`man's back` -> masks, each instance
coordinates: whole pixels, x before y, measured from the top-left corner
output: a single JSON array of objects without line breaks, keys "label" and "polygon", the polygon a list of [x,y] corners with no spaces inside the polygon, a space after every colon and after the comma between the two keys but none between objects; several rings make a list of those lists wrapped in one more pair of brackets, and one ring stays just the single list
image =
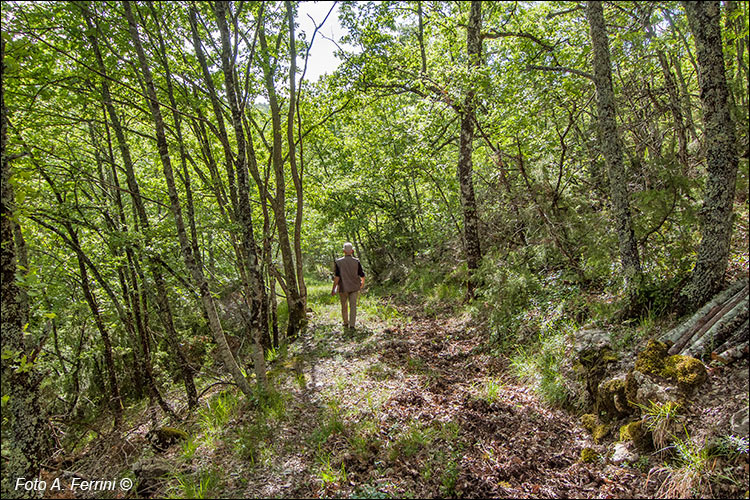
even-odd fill
[{"label": "man's back", "polygon": [[365,276],[359,260],[350,255],[347,255],[341,258],[335,260],[336,269],[336,276],[340,276],[340,292],[351,292],[358,291],[361,286],[360,276]]}]

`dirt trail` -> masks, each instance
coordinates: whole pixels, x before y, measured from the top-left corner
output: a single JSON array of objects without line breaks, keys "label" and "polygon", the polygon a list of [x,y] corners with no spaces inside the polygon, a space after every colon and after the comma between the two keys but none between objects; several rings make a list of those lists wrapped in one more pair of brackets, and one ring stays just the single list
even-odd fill
[{"label": "dirt trail", "polygon": [[301,351],[295,359],[298,383],[304,373],[304,383],[283,388],[294,393],[287,406],[286,424],[277,430],[273,459],[249,472],[243,496],[337,496],[366,498],[405,497],[570,497],[607,498],[652,497],[655,487],[639,470],[608,465],[603,461],[583,464],[579,460],[581,448],[592,445],[590,437],[573,416],[542,404],[529,390],[512,380],[504,360],[480,351],[481,340],[459,319],[420,319],[396,328],[365,328],[351,336],[326,325],[314,325],[300,344]]}]

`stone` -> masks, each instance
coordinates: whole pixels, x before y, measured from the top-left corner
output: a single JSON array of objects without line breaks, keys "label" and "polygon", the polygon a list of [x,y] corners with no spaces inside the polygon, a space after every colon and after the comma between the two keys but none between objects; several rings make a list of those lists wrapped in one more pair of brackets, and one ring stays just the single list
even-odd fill
[{"label": "stone", "polygon": [[621,442],[615,444],[613,453],[610,459],[612,463],[617,465],[621,464],[625,462],[634,463],[638,460],[639,456],[638,454],[631,450],[629,444]]},{"label": "stone", "polygon": [[631,422],[622,426],[620,429],[620,435],[619,437],[621,442],[631,441],[637,449],[645,450],[649,450],[653,447],[652,434],[646,427],[643,420],[638,420],[640,421]]},{"label": "stone", "polygon": [[134,464],[132,469],[136,479],[136,491],[140,497],[148,497],[155,492],[161,481],[173,471],[174,467],[167,460],[155,457],[139,460]]},{"label": "stone", "polygon": [[595,404],[595,408],[597,412],[605,411],[609,417],[620,417],[629,415],[633,413],[633,408],[628,404],[628,400],[625,389],[626,385],[626,379],[624,375],[619,377],[607,380],[599,384]]},{"label": "stone", "polygon": [[163,452],[170,446],[179,442],[189,439],[189,435],[184,431],[170,427],[163,427],[151,430],[146,435],[147,440],[151,443],[153,449],[157,452]]},{"label": "stone", "polygon": [[580,458],[580,462],[585,463],[590,463],[594,462],[599,458],[599,454],[593,448],[587,447],[581,450]]},{"label": "stone", "polygon": [[733,436],[747,438],[750,433],[750,410],[746,407],[739,410],[733,414],[730,420],[731,432]]},{"label": "stone", "polygon": [[596,414],[589,413],[591,414],[585,414],[580,417],[580,421],[584,428],[591,432],[593,432],[596,427],[598,423],[598,419]]},{"label": "stone", "polygon": [[611,346],[609,333],[602,330],[581,330],[575,334],[574,351],[572,362],[573,368],[578,372],[580,377],[585,383],[587,393],[584,399],[596,405],[597,395],[597,390],[601,381],[605,378],[609,365],[618,361],[618,357]]},{"label": "stone", "polygon": [[645,349],[638,354],[634,369],[645,374],[661,375],[665,360],[669,356],[667,344],[658,340],[650,339]]},{"label": "stone", "polygon": [[703,363],[699,360],[693,357],[684,355],[672,355],[665,360],[662,375],[677,382],[683,389],[692,389],[697,387],[707,380],[707,372]]},{"label": "stone", "polygon": [[610,337],[609,333],[603,330],[593,329],[579,330],[575,335],[575,350],[577,354],[587,351],[593,350],[597,351],[610,346]]},{"label": "stone", "polygon": [[631,370],[628,374],[625,380],[625,393],[626,399],[631,406],[644,405],[649,405],[650,402],[660,403],[671,402],[678,402],[681,397],[677,388],[657,381],[653,378],[637,370]]}]

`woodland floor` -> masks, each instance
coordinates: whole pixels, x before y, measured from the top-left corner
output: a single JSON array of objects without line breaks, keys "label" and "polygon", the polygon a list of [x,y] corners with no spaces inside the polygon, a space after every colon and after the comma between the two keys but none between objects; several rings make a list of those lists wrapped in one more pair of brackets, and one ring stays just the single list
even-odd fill
[{"label": "woodland floor", "polygon": [[[386,323],[368,318],[355,333],[345,333],[334,324],[330,307],[328,317],[314,314],[306,334],[286,354],[270,363],[269,376],[277,391],[277,402],[261,411],[241,398],[226,425],[209,433],[198,429],[199,412],[178,425],[192,434],[195,447],[191,453],[176,445],[159,456],[171,464],[175,474],[159,483],[152,497],[347,497],[351,498],[426,497],[485,497],[518,498],[559,497],[600,498],[653,497],[659,485],[639,469],[608,464],[604,459],[591,463],[580,463],[581,448],[596,445],[574,415],[547,406],[512,376],[505,360],[483,350],[480,335],[471,328],[467,318],[424,318],[404,310]],[[152,453],[144,436],[150,425],[143,411],[125,438],[97,439],[71,469],[94,478],[126,475],[136,460]],[[202,398],[202,405],[212,397],[210,393]],[[135,497],[135,489],[126,496]]]},{"label": "woodland floor", "polygon": [[[451,497],[652,497],[657,485],[647,486],[647,477],[638,470],[600,464],[579,463],[581,448],[592,445],[588,434],[571,414],[544,406],[528,389],[512,381],[504,361],[476,349],[480,342],[461,319],[418,319],[393,329],[364,329],[349,338],[336,329],[316,344],[316,335],[306,337],[314,353],[325,351],[328,357],[306,356],[303,370],[309,381],[305,390],[296,392],[289,407],[290,427],[280,434],[282,454],[276,455],[268,467],[257,468],[248,476],[248,485],[237,493],[251,497]],[[337,401],[344,429],[331,435],[320,445],[329,458],[331,471],[345,470],[345,478],[335,472],[328,483],[310,465],[320,461],[320,452],[307,446],[310,439],[331,411],[331,401]],[[364,433],[366,445],[356,442]]]}]

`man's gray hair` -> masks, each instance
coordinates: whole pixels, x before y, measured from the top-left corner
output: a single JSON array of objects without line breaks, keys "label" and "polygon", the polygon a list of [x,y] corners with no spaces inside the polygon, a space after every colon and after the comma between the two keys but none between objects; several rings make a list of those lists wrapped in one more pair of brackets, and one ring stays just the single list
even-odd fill
[{"label": "man's gray hair", "polygon": [[353,246],[350,242],[346,242],[345,244],[344,242],[343,249],[345,251],[351,251],[353,250]]}]

